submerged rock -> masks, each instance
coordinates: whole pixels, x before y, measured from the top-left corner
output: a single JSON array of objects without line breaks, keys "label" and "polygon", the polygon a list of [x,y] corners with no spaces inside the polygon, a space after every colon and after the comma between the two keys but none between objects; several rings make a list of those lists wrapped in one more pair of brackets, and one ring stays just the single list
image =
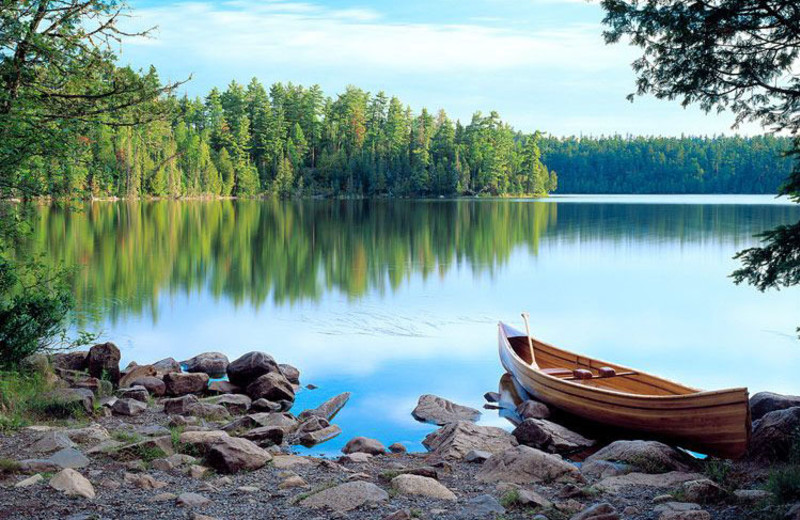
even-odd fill
[{"label": "submerged rock", "polygon": [[457,404],[444,398],[429,394],[425,394],[420,397],[417,405],[412,412],[412,416],[419,421],[440,425],[444,425],[461,421],[466,421],[475,422],[482,416],[480,411],[472,408]]},{"label": "submerged rock", "polygon": [[311,416],[317,416],[322,417],[329,421],[331,421],[335,416],[345,405],[348,401],[351,395],[351,392],[345,392],[327,400],[323,403],[313,409],[302,411],[297,418],[302,421]]}]

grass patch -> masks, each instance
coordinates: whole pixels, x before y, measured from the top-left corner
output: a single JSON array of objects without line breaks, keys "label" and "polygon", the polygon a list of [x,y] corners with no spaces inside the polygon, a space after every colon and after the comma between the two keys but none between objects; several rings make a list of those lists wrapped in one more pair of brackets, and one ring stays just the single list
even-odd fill
[{"label": "grass patch", "polygon": [[508,509],[516,507],[520,505],[520,494],[518,489],[510,489],[502,495],[499,501],[501,506]]},{"label": "grass patch", "polygon": [[734,491],[742,487],[748,480],[747,475],[736,467],[731,461],[727,460],[712,459],[706,461],[703,466],[703,471],[707,477],[717,484],[730,494]]},{"label": "grass patch", "polygon": [[800,466],[792,465],[787,467],[773,469],[770,474],[766,484],[766,489],[772,493],[775,501],[780,504],[788,504],[800,500]]},{"label": "grass patch", "polygon": [[669,468],[659,461],[639,455],[630,458],[626,463],[635,469],[648,474],[659,474],[668,472]]},{"label": "grass patch", "polygon": [[144,439],[138,434],[134,432],[122,430],[117,430],[112,433],[112,438],[117,441],[127,443],[135,443]]},{"label": "grass patch", "polygon": [[396,477],[402,474],[402,472],[397,470],[383,470],[379,475],[379,476],[382,480],[389,481],[393,480]]},{"label": "grass patch", "polygon": [[10,371],[1,371],[0,376],[0,431],[6,432],[15,430],[34,423],[51,422],[55,420],[76,419],[86,418],[87,414],[81,402],[67,401],[52,392],[53,388],[40,374],[26,374]]},{"label": "grass patch", "polygon": [[19,462],[10,459],[0,458],[0,475],[11,474],[18,473],[20,470],[20,466]]}]

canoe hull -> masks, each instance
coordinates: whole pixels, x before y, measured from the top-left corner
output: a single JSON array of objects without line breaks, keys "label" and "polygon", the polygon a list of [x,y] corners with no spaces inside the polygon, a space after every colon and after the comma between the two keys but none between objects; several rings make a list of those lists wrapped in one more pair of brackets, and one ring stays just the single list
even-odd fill
[{"label": "canoe hull", "polygon": [[[649,438],[656,438],[701,453],[727,458],[739,458],[747,451],[751,426],[748,391],[744,388],[705,392],[693,390],[660,378],[639,372],[619,384],[624,389],[626,385],[635,388],[645,384],[653,386],[662,395],[646,395],[594,387],[583,383],[565,380],[546,374],[527,363],[512,346],[510,338],[516,331],[500,323],[499,332],[499,351],[502,364],[524,389],[539,400],[582,418],[610,426],[644,433]],[[535,345],[536,357],[571,358],[571,363],[587,368],[610,366],[622,371],[631,369],[576,355],[536,340]],[[690,393],[673,394],[678,389]]]}]

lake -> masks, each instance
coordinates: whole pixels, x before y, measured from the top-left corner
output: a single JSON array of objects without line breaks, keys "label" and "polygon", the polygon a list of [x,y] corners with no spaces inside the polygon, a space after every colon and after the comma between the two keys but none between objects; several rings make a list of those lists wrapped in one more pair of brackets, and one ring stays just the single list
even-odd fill
[{"label": "lake", "polygon": [[[735,286],[727,276],[736,267],[735,252],[758,243],[753,234],[800,218],[800,207],[768,196],[562,196],[541,200],[317,201],[208,201],[96,202],[80,210],[44,206],[38,211],[28,246],[54,265],[77,265],[73,286],[83,326],[120,346],[124,361],[151,362],[170,356],[182,360],[204,351],[222,351],[232,360],[247,351],[262,350],[301,369],[303,383],[320,387],[299,392],[295,412],[347,390],[354,395],[336,419],[344,434],[312,451],[332,454],[355,434],[378,438],[387,445],[399,441],[416,451],[432,426],[415,422],[410,414],[420,394],[432,393],[481,409],[483,392],[496,390],[502,370],[497,357],[497,320],[520,324],[519,312],[530,311],[534,335],[559,346],[646,370],[704,389],[746,385],[754,391],[800,392],[800,346],[795,329],[800,323],[800,288],[761,293],[749,286]],[[486,410],[480,423],[510,427],[495,411]]]}]

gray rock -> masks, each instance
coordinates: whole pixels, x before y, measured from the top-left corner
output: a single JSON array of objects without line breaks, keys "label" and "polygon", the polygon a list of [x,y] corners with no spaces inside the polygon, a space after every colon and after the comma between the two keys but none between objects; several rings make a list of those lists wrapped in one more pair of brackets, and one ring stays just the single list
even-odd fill
[{"label": "gray rock", "polygon": [[703,504],[717,503],[727,498],[727,492],[714,482],[706,478],[684,482],[681,487],[684,497],[687,502],[691,502]]},{"label": "gray rock", "polygon": [[289,364],[278,364],[280,371],[288,381],[295,384],[299,384],[300,380],[300,371],[295,367]]},{"label": "gray rock", "polygon": [[599,503],[591,506],[572,516],[570,520],[619,520],[620,517],[615,508],[610,503]]},{"label": "gray rock", "polygon": [[292,443],[301,445],[305,447],[312,447],[325,442],[334,438],[341,434],[341,428],[337,425],[334,424],[319,430],[303,433],[294,437]]},{"label": "gray rock", "polygon": [[71,441],[81,444],[94,444],[106,441],[110,439],[110,434],[105,428],[98,424],[95,423],[83,428],[63,430],[63,434],[67,436]]},{"label": "gray rock", "polygon": [[220,377],[225,375],[229,364],[229,361],[226,355],[218,352],[204,352],[188,360],[182,362],[185,367],[186,372],[193,373],[199,372],[207,374],[212,377]]},{"label": "gray rock", "polygon": [[164,407],[164,412],[171,415],[175,414],[180,415],[186,415],[192,405],[199,404],[199,399],[194,395],[189,394],[181,397],[164,399],[162,403]]},{"label": "gray rock", "polygon": [[225,431],[234,431],[250,429],[262,426],[276,426],[284,429],[284,436],[287,436],[297,430],[299,424],[296,418],[289,413],[256,413],[240,417],[221,428]]},{"label": "gray rock", "polygon": [[314,416],[323,417],[330,422],[348,401],[350,397],[350,392],[345,392],[329,399],[314,409],[302,411],[297,418],[302,421],[309,417]]},{"label": "gray rock", "polygon": [[204,507],[212,504],[212,501],[206,497],[200,494],[191,492],[186,492],[179,495],[176,500],[177,505],[181,506],[194,508],[197,507]]},{"label": "gray rock", "polygon": [[229,364],[227,370],[228,378],[230,382],[239,386],[245,387],[262,375],[270,373],[281,372],[273,357],[263,352],[250,352],[240,357]]},{"label": "gray rock", "polygon": [[148,376],[146,377],[138,377],[130,382],[131,386],[139,386],[143,387],[151,394],[156,397],[162,397],[166,391],[166,385],[161,378]]},{"label": "gray rock", "polygon": [[283,442],[285,432],[284,432],[283,428],[276,426],[266,426],[252,429],[245,433],[242,437],[254,442],[260,446],[279,445]]},{"label": "gray rock", "polygon": [[388,447],[388,449],[391,453],[398,454],[402,454],[407,452],[407,450],[406,446],[401,443],[397,442],[392,444]]},{"label": "gray rock", "polygon": [[603,479],[607,477],[622,475],[631,472],[632,468],[627,464],[602,460],[593,460],[593,461],[581,463],[581,473],[585,476],[592,479]]},{"label": "gray rock", "polygon": [[535,400],[526,400],[519,404],[516,409],[517,414],[524,420],[527,419],[547,419],[550,415],[550,408],[545,404]]},{"label": "gray rock", "polygon": [[417,405],[412,412],[412,416],[419,421],[440,425],[444,425],[464,421],[475,422],[481,417],[481,412],[475,409],[457,404],[443,398],[429,394],[425,394],[420,397]]},{"label": "gray rock", "polygon": [[228,381],[222,380],[210,381],[207,389],[208,393],[213,395],[232,394],[242,394],[244,390],[240,387]]},{"label": "gray rock", "polygon": [[166,394],[172,396],[180,396],[188,394],[195,394],[203,392],[206,388],[210,377],[204,373],[169,373],[164,376],[163,380],[166,386]]},{"label": "gray rock", "polygon": [[386,453],[386,449],[384,445],[377,440],[359,436],[352,439],[342,448],[342,452],[346,454],[357,453],[366,453],[372,455],[380,455]]},{"label": "gray rock", "polygon": [[484,399],[489,403],[498,403],[501,401],[502,395],[497,392],[486,392],[484,395]]},{"label": "gray rock", "polygon": [[218,396],[206,398],[201,401],[211,404],[219,405],[225,407],[231,414],[242,414],[247,412],[251,406],[252,402],[248,396],[240,394],[223,394]]},{"label": "gray rock", "polygon": [[53,431],[49,431],[44,433],[40,439],[33,444],[30,448],[34,453],[49,453],[63,449],[75,447],[75,443],[63,432]]},{"label": "gray rock", "polygon": [[392,479],[391,483],[392,487],[400,493],[406,495],[417,495],[442,500],[456,501],[457,497],[454,493],[436,480],[428,477],[410,474],[402,474]]},{"label": "gray rock", "polygon": [[50,456],[47,460],[61,468],[68,468],[72,469],[81,468],[90,465],[90,460],[78,450],[74,448],[65,448]]},{"label": "gray rock", "polygon": [[179,363],[172,357],[163,359],[151,365],[156,369],[156,377],[163,378],[166,374],[173,373],[181,373],[182,369]]},{"label": "gray rock", "polygon": [[737,500],[737,501],[745,503],[757,503],[769,499],[773,496],[772,493],[766,490],[758,489],[741,489],[734,491],[733,494]]},{"label": "gray rock", "polygon": [[482,482],[506,482],[522,484],[549,482],[582,482],[583,480],[577,468],[556,455],[546,453],[527,446],[517,446],[495,455],[488,459],[477,473],[476,478]]},{"label": "gray rock", "polygon": [[753,424],[753,431],[748,452],[748,457],[754,459],[770,462],[784,461],[789,455],[796,440],[797,432],[800,428],[800,406],[769,412]]},{"label": "gray rock", "polygon": [[664,473],[672,471],[688,471],[692,465],[691,459],[686,455],[662,443],[655,441],[629,441],[624,440],[613,442],[585,459],[585,464],[600,460],[623,463],[642,473]]},{"label": "gray rock", "polygon": [[755,421],[761,418],[769,412],[791,408],[800,406],[800,396],[787,395],[783,395],[770,392],[758,392],[750,398],[751,419]]},{"label": "gray rock", "polygon": [[120,388],[117,393],[120,398],[127,398],[136,400],[147,404],[149,397],[149,393],[147,389],[142,386],[136,385],[134,386],[130,386],[126,388]]},{"label": "gray rock", "polygon": [[55,405],[46,407],[43,411],[45,414],[59,418],[66,418],[64,414],[66,410],[81,410],[91,414],[94,412],[94,394],[90,389],[70,388],[59,388],[45,393],[41,396],[43,401],[52,401]]},{"label": "gray rock", "polygon": [[227,408],[223,406],[206,403],[200,403],[193,404],[188,406],[185,415],[189,415],[205,419],[211,421],[221,421],[230,420],[230,414]]},{"label": "gray rock", "polygon": [[19,461],[19,471],[22,473],[54,473],[58,471],[62,468],[49,459],[26,459]]},{"label": "gray rock", "polygon": [[281,404],[271,401],[261,398],[263,399],[258,399],[252,402],[250,410],[254,412],[280,412],[282,408]]},{"label": "gray rock", "polygon": [[53,354],[50,359],[53,367],[62,369],[80,371],[86,370],[88,366],[88,351],[72,351],[74,352],[60,353]]},{"label": "gray rock", "polygon": [[120,379],[120,374],[119,363],[121,356],[119,349],[111,341],[103,344],[97,344],[90,348],[87,358],[87,366],[89,374],[93,377],[110,381],[116,387]]},{"label": "gray rock", "polygon": [[312,508],[328,508],[336,512],[344,512],[352,510],[367,504],[378,504],[389,500],[388,493],[374,484],[362,481],[353,481],[320,491],[300,501],[300,505]]},{"label": "gray rock", "polygon": [[500,453],[519,444],[513,436],[501,428],[476,425],[470,422],[462,421],[461,422],[449,424],[437,430],[426,436],[422,443],[430,451],[444,458],[453,459],[462,459],[469,451],[474,450],[486,451],[495,454]]},{"label": "gray rock", "polygon": [[269,453],[247,439],[223,436],[210,447],[206,457],[208,464],[216,470],[222,473],[236,473],[240,471],[253,471],[262,467],[273,458]]},{"label": "gray rock", "polygon": [[130,416],[138,415],[144,412],[147,408],[147,404],[138,400],[127,398],[119,398],[114,404],[111,409],[116,414]]},{"label": "gray rock", "polygon": [[279,401],[283,400],[294,401],[295,395],[290,382],[279,372],[271,372],[260,376],[247,386],[246,393],[253,399],[259,399],[263,398],[272,401]]},{"label": "gray rock", "polygon": [[593,446],[595,442],[555,423],[542,419],[528,418],[518,425],[512,433],[519,443],[546,451],[550,453],[569,453],[585,449]]},{"label": "gray rock", "polygon": [[30,477],[24,479],[14,484],[14,488],[24,488],[32,486],[44,481],[44,477],[38,473]]},{"label": "gray rock", "polygon": [[550,508],[553,505],[551,501],[545,498],[535,491],[526,489],[520,489],[518,492],[518,501],[520,505],[532,507]]},{"label": "gray rock", "polygon": [[495,497],[487,494],[483,494],[469,499],[465,508],[464,511],[465,516],[471,518],[478,518],[482,519],[487,518],[491,518],[497,515],[503,515],[506,511]]},{"label": "gray rock", "polygon": [[618,493],[627,488],[650,488],[667,490],[671,490],[679,486],[684,482],[703,478],[702,474],[676,471],[656,474],[638,473],[630,473],[618,476],[608,477],[594,484],[594,487],[602,491],[612,493]]},{"label": "gray rock", "polygon": [[492,455],[492,453],[486,451],[476,450],[470,450],[465,456],[463,460],[469,463],[482,463],[489,459]]},{"label": "gray rock", "polygon": [[134,427],[134,430],[137,434],[145,436],[159,436],[170,435],[171,433],[169,429],[163,426],[156,424],[147,424],[143,425]]}]

